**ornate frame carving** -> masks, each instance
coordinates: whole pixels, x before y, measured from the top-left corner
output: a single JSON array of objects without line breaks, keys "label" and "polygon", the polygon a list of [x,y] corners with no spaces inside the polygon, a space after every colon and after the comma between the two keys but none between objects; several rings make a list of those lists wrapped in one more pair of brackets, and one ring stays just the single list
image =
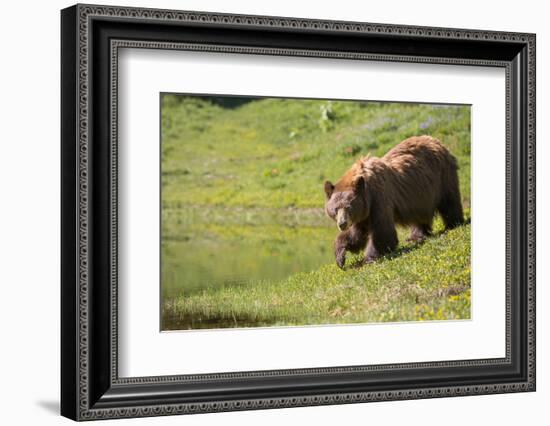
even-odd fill
[{"label": "ornate frame carving", "polygon": [[[535,385],[535,36],[531,34],[347,22],[84,5],[77,5],[62,12],[63,100],[62,157],[63,171],[62,198],[64,221],[62,237],[62,415],[78,420],[331,404],[526,391],[534,391]],[[120,47],[214,51],[244,54],[291,55],[362,60],[437,63],[504,67],[506,71],[507,173],[506,358],[443,362],[212,374],[204,375],[119,378],[117,366],[117,117],[118,51]],[[116,33],[124,33],[123,23],[140,23],[144,31],[155,31],[168,25],[194,29],[223,28],[229,31],[256,30],[290,34],[296,37],[309,33],[370,38],[374,40],[398,40],[409,45],[447,42],[451,45],[479,47],[479,52],[469,56],[406,55],[393,52],[341,50],[295,47],[237,45],[175,40],[162,34],[157,41],[109,36],[107,47],[99,35],[103,23]],[[489,366],[501,367],[517,373],[508,380],[481,380],[465,385],[434,382],[434,386],[411,386],[396,380],[395,388],[377,389],[371,385],[328,392],[308,392],[274,392],[268,397],[255,398],[252,391],[206,399],[183,397],[170,400],[164,396],[162,387],[201,383],[212,387],[235,379],[252,381],[255,386],[268,384],[259,381],[283,377],[299,382],[300,378],[309,375],[329,382],[332,375],[355,375],[393,371],[397,378],[400,371],[429,370],[441,375],[453,368],[471,369]],[[95,250],[101,249],[109,255],[108,292],[89,294],[98,291]],[[98,182],[93,168],[105,150],[109,151],[108,182]],[[100,116],[108,121],[108,147],[96,148],[101,132],[93,130]],[[93,222],[100,211],[106,215],[99,224],[108,226],[109,240],[96,236]],[[108,202],[102,202],[94,191],[97,187],[108,188]],[[100,95],[109,101],[107,116],[98,104]],[[142,398],[133,395],[137,387],[151,396]],[[108,305],[109,310],[98,313],[97,302]],[[512,256],[520,254],[522,265],[512,264]],[[496,46],[502,49],[491,56],[486,51]],[[103,56],[95,56],[99,50],[105,51]],[[518,202],[520,211],[513,210]]]}]

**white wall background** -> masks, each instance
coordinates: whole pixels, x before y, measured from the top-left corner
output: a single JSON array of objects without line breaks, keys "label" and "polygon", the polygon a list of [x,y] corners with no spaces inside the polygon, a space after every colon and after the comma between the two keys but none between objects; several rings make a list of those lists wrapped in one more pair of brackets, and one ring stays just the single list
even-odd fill
[{"label": "white wall background", "polygon": [[[58,416],[59,396],[59,203],[59,123],[59,19],[59,10],[73,3],[65,1],[53,0],[46,2],[28,1],[3,3],[0,44],[0,192],[0,289],[0,395],[2,424],[69,424],[68,420]],[[485,2],[466,0],[455,2],[408,0],[375,2],[312,0],[274,0],[264,1],[240,0],[131,0],[110,1],[104,0],[104,4],[332,19],[420,25],[533,32],[537,33],[538,161],[537,191],[538,313],[538,389],[536,393],[319,407],[146,419],[118,420],[119,424],[153,424],[224,425],[290,424],[309,423],[325,425],[348,423],[428,425],[436,424],[465,425],[489,421],[498,425],[545,424],[550,398],[550,314],[550,293],[546,287],[550,276],[550,227],[544,219],[550,216],[550,198],[547,188],[550,183],[550,168],[545,167],[544,160],[550,156],[549,138],[550,125],[544,118],[550,115],[548,84],[550,73],[550,34],[544,2],[534,0]]]}]

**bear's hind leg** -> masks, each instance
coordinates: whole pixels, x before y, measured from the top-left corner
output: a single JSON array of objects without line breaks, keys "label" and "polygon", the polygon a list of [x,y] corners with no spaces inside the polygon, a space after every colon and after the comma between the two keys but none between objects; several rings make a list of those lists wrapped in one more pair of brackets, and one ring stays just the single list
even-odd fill
[{"label": "bear's hind leg", "polygon": [[451,229],[463,224],[464,222],[463,211],[460,193],[459,181],[456,169],[456,166],[449,174],[445,180],[447,184],[443,186],[443,195],[437,207],[438,211],[442,217],[446,230]]},{"label": "bear's hind leg", "polygon": [[419,224],[421,225],[413,225],[411,228],[411,233],[407,241],[410,242],[422,243],[427,237],[431,235],[432,229],[431,230],[431,225]]},{"label": "bear's hind leg", "polygon": [[451,194],[447,194],[439,204],[437,209],[442,217],[444,223],[447,230],[452,229],[464,223],[463,211],[459,191]]}]

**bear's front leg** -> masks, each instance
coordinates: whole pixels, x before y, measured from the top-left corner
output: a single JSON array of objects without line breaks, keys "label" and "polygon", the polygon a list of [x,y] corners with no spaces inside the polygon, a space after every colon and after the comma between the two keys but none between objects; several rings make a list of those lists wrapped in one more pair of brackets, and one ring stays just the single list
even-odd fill
[{"label": "bear's front leg", "polygon": [[343,231],[341,234],[339,234],[335,241],[334,247],[334,251],[336,263],[342,270],[345,264],[346,250],[346,241],[347,237]]},{"label": "bear's front leg", "polygon": [[349,251],[353,253],[357,253],[365,247],[367,240],[367,230],[365,224],[354,224],[347,230],[340,233],[337,237],[334,244],[334,250],[336,262],[339,267],[343,269],[345,263],[346,251]]},{"label": "bear's front leg", "polygon": [[398,239],[394,219],[393,210],[386,199],[383,198],[383,192],[374,199],[369,220],[369,239],[365,255],[365,263],[370,263],[387,253],[395,250],[398,244]]},{"label": "bear's front leg", "polygon": [[379,257],[396,249],[398,244],[397,232],[393,226],[385,227],[387,228],[374,230],[370,236],[365,253],[365,263],[371,263],[378,259]]},{"label": "bear's front leg", "polygon": [[375,247],[373,243],[372,238],[370,238],[367,244],[367,247],[365,253],[365,258],[364,262],[368,264],[373,262],[380,257],[380,255],[378,251]]}]

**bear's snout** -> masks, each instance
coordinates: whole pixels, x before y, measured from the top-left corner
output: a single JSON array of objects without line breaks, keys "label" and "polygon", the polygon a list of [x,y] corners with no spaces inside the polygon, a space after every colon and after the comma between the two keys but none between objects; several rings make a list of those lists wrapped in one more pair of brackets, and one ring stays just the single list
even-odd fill
[{"label": "bear's snout", "polygon": [[341,210],[338,210],[336,219],[337,225],[340,231],[344,231],[348,228],[349,222],[346,214],[344,209],[339,209]]}]

